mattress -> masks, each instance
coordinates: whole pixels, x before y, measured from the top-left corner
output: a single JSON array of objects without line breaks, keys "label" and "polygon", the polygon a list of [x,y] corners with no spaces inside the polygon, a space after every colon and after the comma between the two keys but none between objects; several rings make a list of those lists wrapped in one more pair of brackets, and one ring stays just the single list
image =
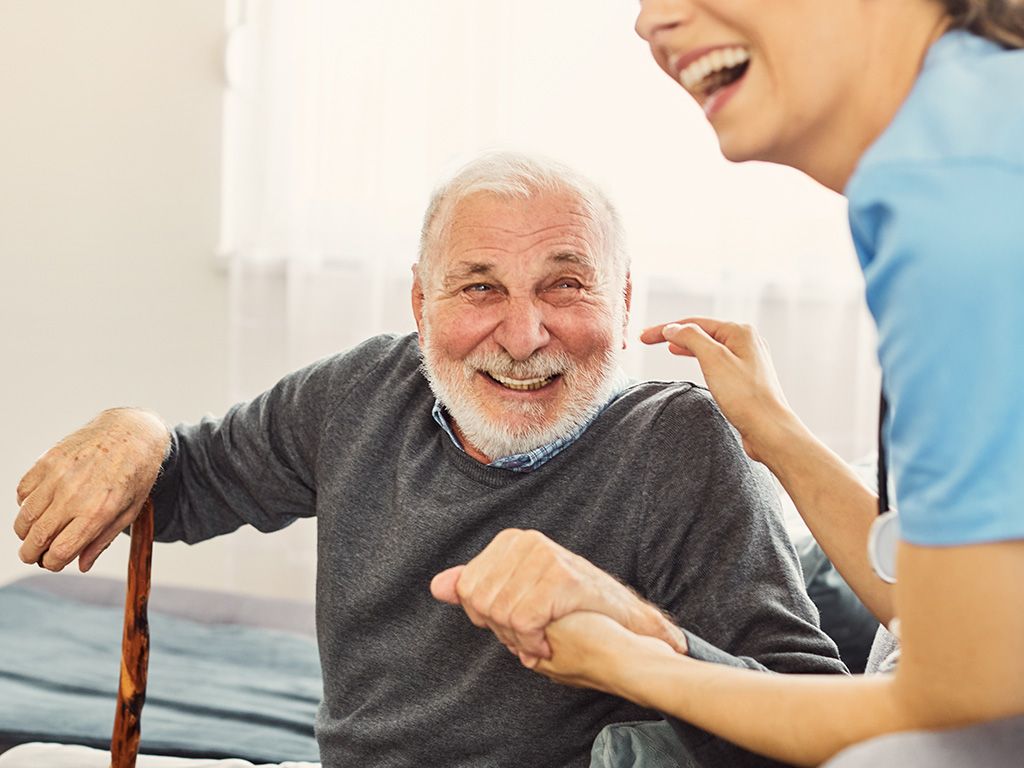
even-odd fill
[{"label": "mattress", "polygon": [[[151,657],[140,749],[141,753],[196,758],[242,758],[255,763],[319,760],[312,726],[322,691],[311,604],[249,597],[224,592],[156,587],[150,601]],[[116,697],[123,616],[124,584],[117,580],[69,574],[41,574],[0,588],[0,751],[25,742],[41,741],[109,748]]]}]

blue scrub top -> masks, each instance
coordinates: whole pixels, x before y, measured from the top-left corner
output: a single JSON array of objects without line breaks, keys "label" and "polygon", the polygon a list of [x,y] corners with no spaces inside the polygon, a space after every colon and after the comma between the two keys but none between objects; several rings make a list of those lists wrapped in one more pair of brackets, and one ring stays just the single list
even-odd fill
[{"label": "blue scrub top", "polygon": [[1024,538],[1024,51],[1010,51],[963,31],[953,31],[934,43],[912,92],[889,127],[867,151],[846,188],[852,233],[865,278],[868,304],[879,330],[879,355],[890,413],[886,429],[903,539],[918,545],[954,545]]}]

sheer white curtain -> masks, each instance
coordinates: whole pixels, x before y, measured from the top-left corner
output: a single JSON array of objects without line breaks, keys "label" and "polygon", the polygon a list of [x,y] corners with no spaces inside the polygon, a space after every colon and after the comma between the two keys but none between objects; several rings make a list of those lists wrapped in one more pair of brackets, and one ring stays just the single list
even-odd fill
[{"label": "sheer white curtain", "polygon": [[[657,70],[643,42],[632,33],[636,4],[625,0],[397,0],[381,3],[336,0],[235,0],[229,4],[228,100],[225,143],[224,248],[231,269],[234,395],[249,397],[290,369],[382,331],[412,330],[408,293],[420,222],[431,188],[443,173],[487,147],[539,152],[576,167],[603,185],[622,211],[631,245],[635,288],[633,328],[690,314],[712,314],[756,323],[770,342],[790,401],[817,433],[848,458],[870,449],[877,389],[870,324],[866,318],[842,200],[792,171],[760,165],[734,166],[723,161],[704,118],[679,87]],[[629,352],[630,374],[645,378],[700,378],[695,364],[634,343]]]}]

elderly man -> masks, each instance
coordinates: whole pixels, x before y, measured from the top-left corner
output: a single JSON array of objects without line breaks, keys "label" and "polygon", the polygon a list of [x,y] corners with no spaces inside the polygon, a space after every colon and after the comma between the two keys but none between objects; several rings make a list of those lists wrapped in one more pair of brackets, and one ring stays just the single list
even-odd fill
[{"label": "elderly man", "polygon": [[[317,624],[325,687],[316,730],[324,766],[476,765],[543,766],[586,765],[593,738],[604,724],[658,717],[610,695],[558,686],[522,668],[520,661],[452,608],[434,601],[427,587],[437,572],[470,560],[488,545],[488,562],[515,551],[521,594],[472,585],[474,570],[445,572],[433,584],[438,597],[462,604],[477,624],[493,628],[523,661],[544,652],[543,623],[578,607],[603,611],[638,632],[660,637],[693,656],[787,671],[842,671],[834,646],[818,629],[764,473],[752,466],[706,392],[690,384],[645,383],[627,387],[618,368],[630,298],[627,260],[616,215],[600,191],[566,168],[516,155],[492,154],[470,164],[437,190],[426,215],[411,295],[418,335],[376,338],[290,375],[254,401],[233,407],[223,418],[167,430],[157,418],[138,410],[109,410],[46,454],[19,484],[21,558],[57,571],[77,557],[85,570],[134,516],[154,482],[157,540],[201,541],[248,524],[269,532],[304,516],[318,516]],[[687,746],[708,761],[726,764],[735,757],[729,746],[694,730]]]}]

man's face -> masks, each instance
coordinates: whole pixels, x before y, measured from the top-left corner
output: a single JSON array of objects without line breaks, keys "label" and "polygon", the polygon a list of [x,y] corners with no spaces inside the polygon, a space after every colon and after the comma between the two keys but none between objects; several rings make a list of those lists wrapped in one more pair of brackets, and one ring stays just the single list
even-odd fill
[{"label": "man's face", "polygon": [[587,421],[607,400],[618,383],[618,356],[623,344],[627,300],[605,248],[600,226],[571,194],[546,192],[526,201],[479,192],[456,204],[428,271],[414,287],[413,300],[426,371],[433,391],[450,412],[456,432],[470,456],[486,461],[543,446]]}]

